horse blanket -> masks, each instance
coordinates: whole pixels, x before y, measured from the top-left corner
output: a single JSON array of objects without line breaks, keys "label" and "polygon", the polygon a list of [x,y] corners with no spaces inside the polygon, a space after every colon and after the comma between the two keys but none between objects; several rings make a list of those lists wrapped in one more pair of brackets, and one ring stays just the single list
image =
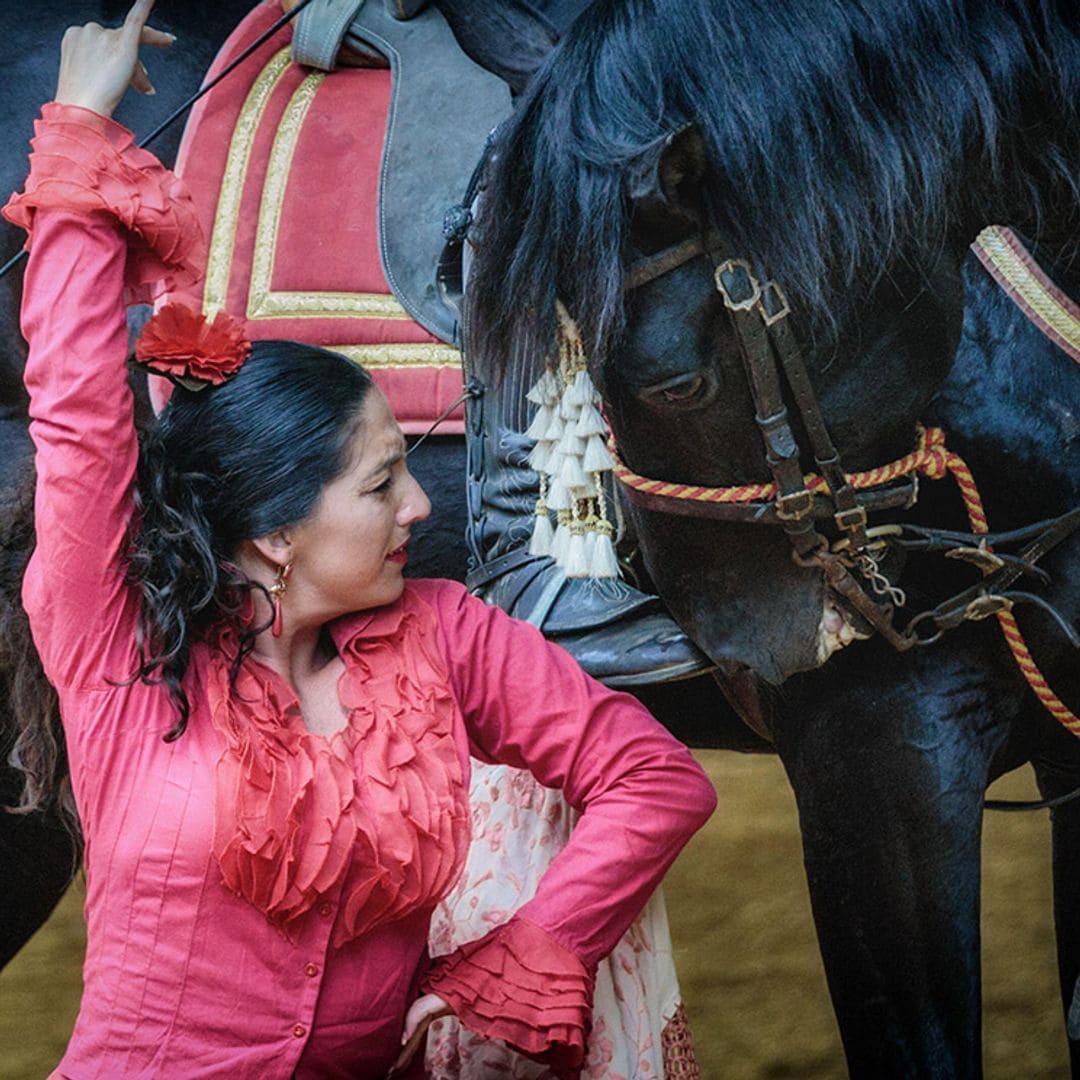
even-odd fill
[{"label": "horse blanket", "polygon": [[[380,157],[387,125],[392,75],[388,68],[341,68],[329,74],[300,67],[290,60],[291,27],[286,27],[251,55],[192,109],[176,166],[192,193],[209,243],[205,279],[191,295],[171,296],[211,313],[223,309],[243,320],[251,340],[274,338],[299,340],[333,348],[365,366],[385,394],[406,433],[421,432],[462,394],[461,354],[414,321],[390,291],[380,260],[377,209]],[[279,0],[262,0],[229,37],[207,75],[213,78],[282,13]],[[441,434],[462,434],[463,414],[459,406],[439,429]]]}]

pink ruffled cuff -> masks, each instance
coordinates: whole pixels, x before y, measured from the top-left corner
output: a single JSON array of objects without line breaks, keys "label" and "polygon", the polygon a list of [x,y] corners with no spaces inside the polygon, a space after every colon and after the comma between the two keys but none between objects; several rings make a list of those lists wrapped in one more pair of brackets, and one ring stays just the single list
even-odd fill
[{"label": "pink ruffled cuff", "polygon": [[84,108],[52,102],[43,106],[41,118],[36,121],[30,172],[23,193],[13,195],[1,211],[6,219],[28,231],[27,250],[31,247],[35,214],[40,209],[85,213],[103,213],[115,217],[131,234],[125,279],[127,302],[147,302],[166,291],[189,287],[199,280],[206,260],[205,243],[193,205],[180,180],[150,153],[135,146],[131,132],[110,119]]},{"label": "pink ruffled cuff", "polygon": [[575,955],[534,923],[517,917],[488,934],[435,961],[423,984],[423,991],[437,994],[449,1003],[465,1027],[479,1036],[504,1040],[510,1047],[554,1068],[561,1076],[577,1076],[585,1060],[595,978]]}]

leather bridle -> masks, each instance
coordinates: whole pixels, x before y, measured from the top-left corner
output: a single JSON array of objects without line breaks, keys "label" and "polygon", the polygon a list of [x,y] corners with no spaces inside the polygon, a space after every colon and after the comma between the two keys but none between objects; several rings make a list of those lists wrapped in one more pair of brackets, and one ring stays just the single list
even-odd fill
[{"label": "leather bridle", "polygon": [[[893,605],[871,600],[850,572],[853,561],[868,550],[867,517],[869,511],[912,506],[917,498],[917,484],[911,478],[875,491],[857,492],[848,479],[821,412],[809,374],[789,322],[790,308],[781,286],[771,280],[761,284],[746,259],[718,258],[713,254],[723,248],[716,233],[694,237],[634,263],[628,270],[625,287],[629,291],[664,275],[694,258],[708,255],[714,266],[713,280],[731,320],[752,394],[756,422],[764,444],[765,460],[776,487],[776,499],[763,503],[696,503],[705,515],[722,519],[780,524],[789,540],[796,563],[822,569],[829,589],[845,608],[861,617],[899,648],[909,647],[892,624]],[[782,391],[785,382],[810,443],[811,454],[828,488],[822,493],[812,493],[805,482],[801,463],[802,453]],[[674,510],[670,500],[627,490],[632,502],[669,512]],[[830,519],[845,540],[841,555],[816,526]]]},{"label": "leather bridle", "polygon": [[[1022,602],[1034,603],[1049,612],[1076,648],[1080,640],[1070,622],[1038,596],[1008,590],[1024,574],[1047,580],[1036,561],[1080,528],[1080,507],[1010,534],[988,535],[983,527],[969,535],[904,524],[868,529],[868,513],[891,508],[911,508],[917,499],[918,485],[913,473],[898,481],[894,472],[883,468],[880,483],[870,473],[870,484],[857,488],[843,466],[824,419],[808,371],[790,325],[790,308],[782,288],[773,281],[760,282],[747,259],[723,258],[724,240],[714,232],[686,239],[632,263],[626,272],[624,290],[633,290],[701,256],[710,258],[714,280],[736,335],[775,496],[768,499],[742,497],[751,489],[695,488],[693,497],[685,497],[686,486],[653,480],[639,486],[627,482],[627,476],[642,480],[624,467],[615,471],[632,503],[651,510],[728,521],[782,526],[798,565],[821,569],[828,590],[845,610],[863,619],[899,651],[936,642],[945,631],[967,620],[984,618]],[[878,559],[887,546],[905,549],[934,550],[975,563],[987,574],[982,581],[911,619],[902,631],[893,624],[894,604],[903,605],[905,595],[881,574]],[[784,396],[785,383],[823,482],[811,490],[801,468],[801,450]],[[989,552],[988,543],[1028,542],[1015,556]],[[832,544],[817,526],[831,520],[841,538]],[[851,572],[856,571],[883,600],[875,601]]]}]

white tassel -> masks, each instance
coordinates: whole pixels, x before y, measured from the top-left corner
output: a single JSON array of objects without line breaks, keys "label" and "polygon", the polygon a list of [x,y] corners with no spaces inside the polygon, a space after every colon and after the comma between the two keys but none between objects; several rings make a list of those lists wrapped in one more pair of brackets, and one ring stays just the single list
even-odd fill
[{"label": "white tassel", "polygon": [[553,540],[553,526],[546,507],[541,504],[537,508],[534,525],[529,547],[530,554],[537,556],[551,555]]},{"label": "white tassel", "polygon": [[602,416],[596,406],[590,402],[582,407],[582,411],[574,427],[574,434],[579,437],[587,438],[594,435],[607,435],[607,428]]},{"label": "white tassel", "polygon": [[589,576],[597,579],[616,578],[620,577],[620,569],[613,542],[606,532],[594,532],[595,539],[590,554]]},{"label": "white tassel", "polygon": [[601,435],[594,435],[589,438],[583,457],[583,467],[586,472],[595,473],[612,470],[614,463]]},{"label": "white tassel", "polygon": [[542,438],[546,441],[554,443],[558,442],[562,435],[564,430],[564,423],[557,411],[553,410],[551,420],[547,430],[543,434]]},{"label": "white tassel", "polygon": [[536,443],[528,455],[528,463],[531,469],[537,472],[546,472],[554,450],[554,444],[545,440]]},{"label": "white tassel", "polygon": [[537,384],[546,404],[552,404],[557,401],[561,391],[561,383],[555,372],[550,369],[545,369],[544,374]]},{"label": "white tassel", "polygon": [[565,523],[560,522],[555,531],[551,547],[551,556],[558,565],[562,566],[564,562],[564,557],[570,536],[570,531],[568,527]]},{"label": "white tassel", "polygon": [[560,473],[565,455],[559,450],[557,445],[548,444],[551,445],[551,451],[545,466],[545,471],[549,477],[554,478],[558,477]]},{"label": "white tassel", "polygon": [[589,576],[589,566],[587,556],[585,537],[580,526],[570,530],[569,540],[561,564],[565,573],[568,578],[583,578]]},{"label": "white tassel", "polygon": [[573,428],[568,426],[564,431],[564,433],[557,445],[558,452],[568,456],[574,456],[580,459],[584,455],[587,445],[586,440],[577,437],[573,432]]},{"label": "white tassel", "polygon": [[558,399],[560,389],[558,381],[552,371],[546,369],[541,377],[526,393],[527,400],[538,405],[549,405]]},{"label": "white tassel", "polygon": [[554,409],[549,405],[544,404],[537,411],[525,432],[526,436],[533,440],[543,439],[554,415]]},{"label": "white tassel", "polygon": [[555,511],[566,511],[571,509],[572,503],[568,490],[564,482],[558,477],[554,477],[546,501],[548,508]]},{"label": "white tassel", "polygon": [[569,491],[582,490],[588,490],[590,486],[589,481],[584,472],[579,458],[575,456],[565,456],[559,474],[559,478]]},{"label": "white tassel", "polygon": [[572,396],[577,404],[583,406],[598,400],[598,395],[587,370],[583,369],[577,372],[571,387]]},{"label": "white tassel", "polygon": [[560,417],[565,421],[576,423],[578,417],[581,404],[573,399],[572,392],[572,388],[568,388],[560,400],[558,409]]}]

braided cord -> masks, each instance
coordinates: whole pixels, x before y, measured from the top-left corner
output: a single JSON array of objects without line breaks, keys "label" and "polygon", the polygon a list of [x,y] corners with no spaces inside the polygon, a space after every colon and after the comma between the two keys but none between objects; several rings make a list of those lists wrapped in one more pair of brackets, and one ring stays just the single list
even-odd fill
[{"label": "braided cord", "polygon": [[[621,461],[613,436],[609,441],[609,448],[615,461],[614,475],[626,486],[644,493],[683,500],[717,503],[739,503],[774,500],[778,494],[775,482],[725,487],[710,487],[672,483],[643,476],[632,471]],[[943,477],[947,470],[944,432],[939,428],[924,428],[919,426],[917,445],[913,451],[892,463],[862,472],[846,475],[850,484],[857,489],[866,489],[882,485],[916,471],[934,480]],[[829,487],[825,478],[817,474],[807,474],[804,478],[806,489],[815,494],[829,494]]]},{"label": "braided cord", "polygon": [[[1080,737],[1080,720],[1054,693],[1034,661],[1015,618],[1011,610],[998,610],[996,615],[1006,642],[1021,672],[1038,699],[1047,711],[1073,734]],[[989,531],[982,501],[969,468],[959,455],[948,450],[946,467],[952,472],[960,489],[973,533],[983,534]]]},{"label": "braided cord", "polygon": [[[936,427],[925,428],[919,425],[916,449],[896,461],[867,471],[845,475],[855,489],[873,488],[914,472],[934,481],[951,474],[959,488],[973,534],[986,534],[989,528],[981,497],[971,471],[960,455],[946,448],[944,430]],[[714,503],[741,503],[775,500],[778,491],[774,482],[726,487],[710,487],[672,483],[643,476],[632,471],[621,461],[613,435],[609,440],[609,448],[615,462],[614,475],[625,486],[647,494],[675,499]],[[996,614],[1006,642],[1020,671],[1043,706],[1074,735],[1080,737],[1080,720],[1052,691],[1033,659],[1011,610],[998,610]],[[814,494],[828,494],[829,486],[818,473],[804,476],[805,487]]]}]

